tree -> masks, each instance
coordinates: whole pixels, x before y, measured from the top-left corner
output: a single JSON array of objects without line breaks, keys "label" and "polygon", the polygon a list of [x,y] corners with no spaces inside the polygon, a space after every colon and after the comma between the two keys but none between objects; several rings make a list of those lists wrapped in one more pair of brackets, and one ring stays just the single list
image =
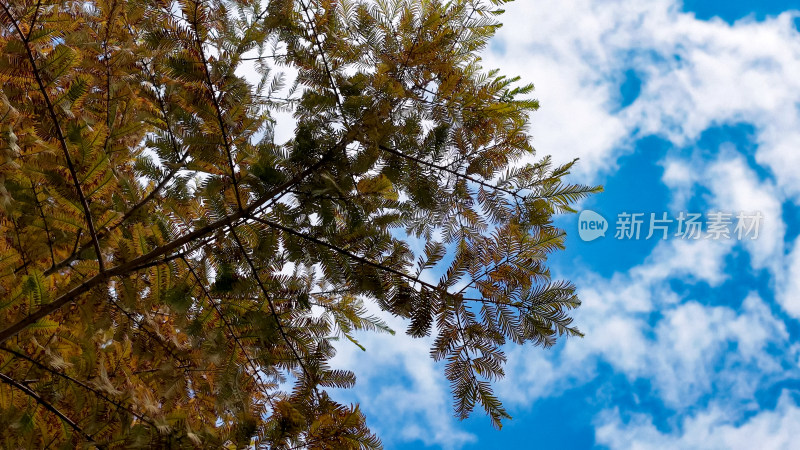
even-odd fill
[{"label": "tree", "polygon": [[[410,336],[435,336],[431,357],[445,362],[457,417],[465,418],[479,404],[498,428],[508,415],[491,391],[491,381],[503,376],[505,342],[551,346],[558,335],[578,335],[567,312],[580,304],[571,282],[551,280],[546,256],[563,246],[564,232],[553,225],[552,216],[598,188],[563,182],[572,164],[554,167],[548,157],[534,162],[528,131],[532,86],[481,68],[478,54],[497,28],[502,1],[230,0],[0,0],[0,233],[0,444],[4,447],[176,447],[379,448],[358,406],[337,404],[324,389],[354,385],[353,373],[329,367],[336,337],[356,342],[358,331],[394,332],[369,311],[381,310],[408,319]],[[291,113],[297,123],[293,139],[278,143],[274,131],[278,112]],[[413,242],[424,242],[424,251],[413,253]]]}]

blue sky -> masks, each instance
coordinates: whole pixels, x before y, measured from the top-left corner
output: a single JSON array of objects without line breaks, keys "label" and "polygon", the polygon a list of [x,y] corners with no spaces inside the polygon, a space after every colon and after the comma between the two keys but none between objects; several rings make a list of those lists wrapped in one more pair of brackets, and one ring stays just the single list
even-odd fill
[{"label": "blue sky", "polygon": [[[462,423],[452,417],[449,392],[440,368],[427,358],[427,341],[398,336],[365,337],[366,352],[343,348],[334,363],[355,368],[359,384],[343,398],[358,401],[388,448],[532,448],[556,444],[560,448],[791,448],[800,425],[800,213],[800,37],[800,1],[624,1],[552,0],[517,2],[507,6],[506,24],[485,54],[485,65],[534,82],[542,107],[533,117],[532,135],[539,155],[550,154],[558,161],[582,158],[572,180],[605,185],[606,192],[583,202],[579,208],[597,211],[609,220],[612,233],[587,243],[578,239],[576,215],[557,219],[569,233],[567,250],[552,259],[555,275],[575,281],[584,303],[574,316],[587,337],[562,342],[553,349],[509,347],[507,377],[497,388],[514,419],[498,432],[480,412]],[[764,217],[757,240],[615,240],[612,230],[619,212],[707,213],[714,211],[760,211]],[[400,331],[404,324],[391,322]]]}]

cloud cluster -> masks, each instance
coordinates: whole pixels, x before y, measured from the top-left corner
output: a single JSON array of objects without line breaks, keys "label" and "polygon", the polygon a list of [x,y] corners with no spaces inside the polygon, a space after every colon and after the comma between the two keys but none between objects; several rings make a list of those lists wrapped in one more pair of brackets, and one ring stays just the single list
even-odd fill
[{"label": "cloud cluster", "polygon": [[784,394],[780,398],[775,409],[755,415],[738,424],[731,423],[729,414],[724,407],[713,406],[697,415],[683,420],[680,425],[681,433],[665,433],[657,429],[646,415],[635,415],[626,422],[622,419],[618,410],[610,411],[601,414],[596,433],[597,443],[612,448],[641,449],[656,448],[705,449],[738,449],[767,448],[771,449],[792,448],[796,443],[796,431],[800,421],[800,409],[788,394]]},{"label": "cloud cluster", "polygon": [[[786,249],[782,205],[799,199],[800,175],[797,171],[800,91],[795,73],[800,69],[800,37],[793,23],[797,13],[788,12],[761,22],[746,20],[730,25],[719,20],[699,21],[673,1],[641,2],[624,1],[596,2],[579,0],[514,5],[498,53],[487,58],[490,63],[536,79],[543,109],[534,117],[540,150],[566,158],[575,153],[582,155],[584,175],[601,177],[614,168],[619,156],[631,150],[636,139],[653,134],[672,142],[673,150],[665,157],[663,182],[672,192],[672,207],[682,208],[701,191],[709,208],[732,211],[760,211],[766,218],[758,240],[743,242],[752,274],[766,268],[779,305],[793,319],[800,316],[800,240]],[[709,306],[714,300],[679,297],[672,290],[669,280],[709,284],[712,297],[725,295],[718,287],[728,278],[742,275],[726,270],[726,257],[738,249],[726,243],[676,241],[657,246],[644,265],[606,281],[589,273],[578,284],[594,287],[583,291],[584,305],[578,319],[590,337],[583,341],[569,342],[559,355],[523,360],[508,382],[509,387],[538,367],[552,371],[548,377],[535,379],[521,403],[591,380],[595,364],[602,361],[631,380],[648,379],[656,398],[683,421],[667,433],[649,425],[653,418],[642,414],[622,422],[619,410],[599,414],[598,442],[614,447],[646,446],[693,447],[709,441],[728,448],[731,442],[753,443],[758,430],[785,431],[800,424],[796,404],[785,395],[774,412],[761,412],[741,423],[757,392],[782,378],[797,377],[797,348],[787,343],[788,335],[783,319],[755,294],[724,302],[739,306]],[[722,146],[709,156],[693,148],[703,132],[711,127],[745,122],[754,128],[755,155],[746,155],[731,146]],[[642,80],[640,94],[628,107],[618,108],[620,79],[631,70]],[[710,404],[698,413],[680,414],[688,407],[701,407]]]}]

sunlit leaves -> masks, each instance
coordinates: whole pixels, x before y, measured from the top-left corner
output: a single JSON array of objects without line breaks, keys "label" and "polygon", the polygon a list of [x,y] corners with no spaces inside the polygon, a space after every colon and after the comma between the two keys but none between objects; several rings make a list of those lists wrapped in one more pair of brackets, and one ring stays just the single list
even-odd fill
[{"label": "sunlit leaves", "polygon": [[[463,419],[479,407],[498,428],[508,415],[490,386],[502,376],[507,343],[551,346],[560,335],[580,336],[568,313],[580,304],[571,283],[551,279],[546,258],[564,246],[564,232],[553,225],[552,217],[598,189],[565,181],[572,163],[555,168],[547,158],[535,162],[528,132],[529,113],[539,107],[530,85],[481,67],[478,55],[496,29],[499,1],[276,1],[222,0],[49,2],[0,0],[0,232],[0,367],[11,379],[0,390],[0,447],[86,445],[124,448],[375,448],[381,445],[357,406],[336,404],[325,389],[358,387],[352,371],[328,365],[338,345],[355,345],[368,352],[363,333],[394,333],[385,320],[388,313],[406,320],[408,335],[432,337],[431,357],[443,361],[454,395],[454,412]],[[293,137],[282,143],[276,139],[279,113],[291,113],[296,121]],[[40,394],[50,408],[41,408],[24,386]]]}]

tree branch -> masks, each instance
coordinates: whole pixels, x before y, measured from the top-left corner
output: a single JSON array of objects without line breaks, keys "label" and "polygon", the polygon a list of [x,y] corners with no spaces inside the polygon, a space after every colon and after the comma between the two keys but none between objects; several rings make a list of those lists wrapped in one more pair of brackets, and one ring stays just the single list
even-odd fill
[{"label": "tree branch", "polygon": [[379,149],[391,154],[408,159],[417,163],[443,171],[491,189],[506,193],[515,197],[519,197],[518,192],[511,191],[483,181],[478,179],[451,169],[447,167],[435,164],[424,160],[401,152],[381,144],[378,144]]},{"label": "tree branch", "polygon": [[89,434],[86,433],[77,423],[72,420],[50,403],[45,400],[34,391],[26,386],[9,377],[2,373],[0,373],[0,380],[21,391],[49,411],[55,415],[83,437],[88,442],[100,447]]},{"label": "tree branch", "polygon": [[[225,226],[234,221],[250,215],[254,211],[275,197],[316,171],[324,165],[335,149],[335,147],[329,150],[318,162],[307,168],[288,181],[272,190],[266,195],[246,208],[193,231],[169,243],[154,249],[146,254],[100,273],[79,285],[12,325],[0,331],[0,343],[4,342],[36,322],[61,308],[83,294],[114,276],[125,275],[140,265],[148,263],[220,228]],[[339,146],[346,145],[346,141],[342,141]]]},{"label": "tree branch", "polygon": [[103,393],[80,381],[67,375],[50,368],[29,356],[4,346],[0,346],[0,350],[4,351],[27,361],[45,371],[52,374],[65,379],[73,383],[94,394],[113,405],[119,408],[127,411],[140,420],[154,427],[157,425],[145,417],[137,413],[131,409],[110,398]]},{"label": "tree branch", "polygon": [[287,335],[271,296],[269,292],[264,285],[260,278],[253,262],[240,240],[234,226],[229,225],[233,237],[237,245],[241,251],[247,263],[256,282],[268,303],[270,311],[274,318],[279,331],[282,337],[293,354],[306,377],[310,381],[311,379],[310,374],[298,352],[292,344]]},{"label": "tree branch", "polygon": [[419,284],[430,289],[445,295],[453,295],[440,287],[423,281],[418,278],[398,270],[380,264],[336,246],[327,242],[268,220],[251,216],[251,219],[284,232],[324,247],[346,256],[358,262],[365,264],[383,271],[391,273]]},{"label": "tree branch", "polygon": [[225,150],[230,168],[230,175],[232,180],[237,203],[239,210],[243,210],[242,201],[240,195],[238,181],[236,175],[231,146],[224,122],[221,109],[208,68],[207,61],[203,47],[203,42],[200,41],[197,17],[200,2],[194,1],[195,13],[191,23],[194,29],[195,41],[201,60],[206,80],[207,87],[215,109],[217,118],[222,136]]},{"label": "tree branch", "polygon": [[231,337],[237,345],[253,371],[252,378],[259,384],[260,390],[272,405],[273,400],[272,396],[263,388],[265,384],[260,375],[257,367],[248,354],[244,346],[241,342],[240,337],[236,335],[231,324],[225,317],[220,307],[213,299],[194,269],[185,257],[181,256],[180,258],[187,267],[211,305],[229,332]]},{"label": "tree branch", "polygon": [[99,264],[100,272],[104,272],[104,265],[99,243],[91,214],[87,200],[83,192],[78,179],[77,172],[72,161],[59,121],[40,74],[31,48],[28,39],[19,27],[18,22],[14,19],[8,6],[4,3],[0,3],[20,37],[27,54],[33,73],[39,89],[44,99],[51,120],[55,129],[57,137],[65,157],[67,166],[84,212],[86,221],[93,243]]}]

